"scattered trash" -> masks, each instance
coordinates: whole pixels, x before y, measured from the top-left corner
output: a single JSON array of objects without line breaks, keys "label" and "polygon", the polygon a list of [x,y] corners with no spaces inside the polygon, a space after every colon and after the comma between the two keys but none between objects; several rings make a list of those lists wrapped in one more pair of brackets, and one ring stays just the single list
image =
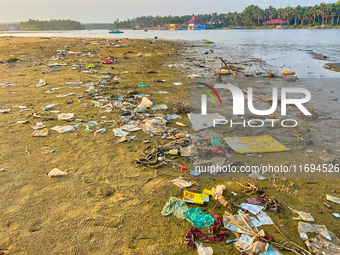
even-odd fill
[{"label": "scattered trash", "polygon": [[287,207],[295,213],[300,215],[299,216],[299,217],[292,218],[295,220],[313,221],[315,221],[311,214],[309,213],[304,212],[295,210],[290,207]]},{"label": "scattered trash", "polygon": [[225,228],[234,232],[239,233],[241,234],[246,233],[249,231],[254,232],[258,232],[258,230],[257,229],[253,223],[249,214],[243,213],[233,215],[227,212],[226,211],[223,217],[223,223]]},{"label": "scattered trash", "polygon": [[144,132],[149,133],[162,133],[166,125],[167,121],[167,120],[161,117],[157,117],[146,121],[143,126],[143,128]]},{"label": "scattered trash", "polygon": [[48,136],[49,132],[48,132],[47,128],[44,128],[44,129],[40,131],[41,130],[37,130],[32,133],[32,136],[37,137],[44,137]]},{"label": "scattered trash", "polygon": [[167,105],[163,104],[155,104],[157,105],[152,105],[150,109],[154,111],[157,110],[167,110],[168,109]]},{"label": "scattered trash", "polygon": [[115,62],[109,59],[110,60],[105,61],[104,64],[111,64],[115,63]]},{"label": "scattered trash", "polygon": [[198,255],[213,255],[213,249],[210,247],[206,247],[203,245],[201,244],[203,243],[199,244],[196,242],[195,241],[196,248],[197,246]]},{"label": "scattered trash", "polygon": [[309,250],[315,253],[315,254],[319,254],[336,255],[340,254],[340,246],[337,245],[332,242],[329,241],[324,239],[322,236],[319,235],[312,239],[306,240],[306,244]]},{"label": "scattered trash", "polygon": [[46,126],[42,124],[44,123],[39,122],[41,123],[36,123],[36,125],[31,126],[32,128],[36,130],[39,129],[43,128]]},{"label": "scattered trash", "polygon": [[243,203],[238,207],[242,207],[241,208],[246,210],[255,215],[259,213],[263,208],[264,210],[264,207],[263,206],[259,206],[250,204]]},{"label": "scattered trash", "polygon": [[209,202],[209,195],[203,194],[201,194],[190,192],[186,190],[184,192],[184,196],[182,200],[182,201],[191,203],[200,204],[204,204],[204,202]]},{"label": "scattered trash", "polygon": [[249,177],[261,180],[265,180],[267,178],[261,174],[260,173],[259,171],[252,171],[251,173],[247,175]]},{"label": "scattered trash", "polygon": [[137,137],[135,136],[123,136],[122,138],[115,141],[116,144],[125,142],[129,142],[135,138]]},{"label": "scattered trash", "polygon": [[17,124],[24,124],[28,122],[27,120],[23,121],[17,121]]},{"label": "scattered trash", "polygon": [[287,148],[278,142],[273,138],[267,135],[263,135],[265,136],[243,137],[228,137],[224,139],[231,148],[236,152],[242,154],[250,153],[250,152],[254,153],[265,152],[270,152],[287,151],[291,149]]},{"label": "scattered trash", "polygon": [[182,116],[175,114],[170,115],[172,114],[170,114],[168,114],[164,117],[169,120],[180,118],[181,120]]},{"label": "scattered trash", "polygon": [[36,84],[36,87],[42,87],[46,85],[46,83],[44,79],[40,79],[39,81],[40,82]]},{"label": "scattered trash", "polygon": [[64,172],[58,169],[59,168],[55,168],[49,172],[48,175],[50,177],[52,177],[65,176],[69,174],[66,172]]},{"label": "scattered trash", "polygon": [[340,204],[340,198],[335,197],[327,194],[326,196],[328,201],[334,202]]},{"label": "scattered trash", "polygon": [[52,128],[51,129],[51,130],[56,131],[60,133],[64,133],[72,131],[73,131],[76,129],[72,126],[56,126]]},{"label": "scattered trash", "polygon": [[224,241],[225,244],[230,244],[238,241],[240,239],[235,238],[237,239],[232,239]]},{"label": "scattered trash", "polygon": [[226,200],[223,196],[223,191],[224,191],[226,187],[223,185],[217,185],[216,187],[212,187],[211,192],[211,196],[222,205],[225,207],[229,206],[232,207],[232,205],[230,201]]},{"label": "scattered trash", "polygon": [[218,148],[219,147],[215,146],[213,148],[212,146],[211,152],[214,154],[221,156],[226,157],[226,153]]},{"label": "scattered trash", "polygon": [[187,188],[193,185],[192,184],[192,183],[187,181],[182,178],[184,177],[181,177],[177,178],[171,181],[172,183],[181,189]]},{"label": "scattered trash", "polygon": [[115,136],[126,136],[130,133],[124,131],[120,128],[115,128],[116,129],[113,129],[114,134],[115,132]]},{"label": "scattered trash", "polygon": [[332,241],[332,238],[329,231],[327,230],[326,226],[323,225],[311,224],[303,222],[299,221],[301,222],[298,222],[298,229],[300,236],[303,240],[307,240],[308,238],[307,234],[308,232],[312,232],[317,233],[321,235],[330,241]]},{"label": "scattered trash", "polygon": [[129,131],[130,132],[137,131],[142,129],[142,125],[137,123],[138,124],[132,123],[130,124],[126,124],[120,127],[123,130]]},{"label": "scattered trash", "polygon": [[207,114],[205,115],[190,113],[188,116],[195,131],[199,131],[205,129],[213,127],[215,124],[222,123],[221,121],[217,123],[214,123],[215,119],[221,120],[225,120],[226,118],[217,113],[215,114]]},{"label": "scattered trash", "polygon": [[270,225],[274,224],[274,223],[270,217],[268,216],[266,212],[262,211],[260,211],[257,215],[257,217],[261,225]]},{"label": "scattered trash", "polygon": [[61,121],[71,121],[74,117],[74,113],[61,113],[63,114],[58,114],[58,120]]},{"label": "scattered trash", "polygon": [[282,75],[288,76],[289,75],[293,75],[297,74],[293,71],[287,69],[287,70],[282,71]]},{"label": "scattered trash", "polygon": [[186,125],[180,122],[176,122],[176,124],[177,126],[186,127]]},{"label": "scattered trash", "polygon": [[142,87],[149,87],[149,85],[141,84],[143,83],[138,83],[137,86],[141,88]]},{"label": "scattered trash", "polygon": [[259,204],[263,202],[263,199],[259,198],[249,198],[251,199],[247,199],[247,203],[252,204]]},{"label": "scattered trash", "polygon": [[132,113],[128,112],[126,113],[120,114],[119,117],[126,123],[128,123],[133,119],[134,115]]},{"label": "scattered trash", "polygon": [[10,112],[10,109],[6,109],[2,110],[0,108],[0,114]]},{"label": "scattered trash", "polygon": [[58,105],[56,104],[50,104],[44,107],[42,107],[43,110],[48,111],[54,108],[54,106]]}]

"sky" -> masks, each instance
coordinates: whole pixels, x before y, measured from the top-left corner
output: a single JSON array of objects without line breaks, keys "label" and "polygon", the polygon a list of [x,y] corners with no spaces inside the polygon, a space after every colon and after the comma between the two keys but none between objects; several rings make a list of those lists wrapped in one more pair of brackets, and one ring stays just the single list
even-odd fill
[{"label": "sky", "polygon": [[73,0],[0,0],[0,23],[26,21],[29,19],[48,20],[53,19],[69,19],[79,21],[82,23],[112,23],[117,19],[121,20],[132,19],[136,17],[152,15],[153,16],[159,15],[164,16],[170,15],[174,16],[211,13],[225,13],[237,11],[240,12],[249,5],[253,4],[265,8],[271,5],[277,8],[289,6],[294,7],[298,5],[305,6],[320,4],[320,2],[330,3],[337,2],[337,0],[330,1],[328,0],[266,0],[166,0]]}]

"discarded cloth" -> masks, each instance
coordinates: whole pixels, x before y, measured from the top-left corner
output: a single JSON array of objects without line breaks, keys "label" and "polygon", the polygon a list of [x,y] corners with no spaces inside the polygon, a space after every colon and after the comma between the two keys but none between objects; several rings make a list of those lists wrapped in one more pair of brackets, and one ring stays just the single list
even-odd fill
[{"label": "discarded cloth", "polygon": [[214,221],[213,217],[209,214],[204,213],[202,209],[200,208],[191,208],[187,210],[184,215],[187,220],[191,222],[194,226],[200,228],[204,228],[208,227],[212,225]]},{"label": "discarded cloth", "polygon": [[171,214],[173,214],[180,219],[183,220],[186,218],[184,214],[188,209],[186,203],[175,197],[171,197],[167,203],[165,205],[162,211],[162,215],[167,216]]},{"label": "discarded cloth", "polygon": [[221,231],[220,228],[223,224],[222,218],[217,215],[218,214],[212,213],[212,215],[215,219],[214,223],[210,226],[210,232],[214,234],[215,235],[209,236],[207,235],[202,233],[197,227],[190,229],[186,235],[186,239],[185,244],[190,247],[195,247],[194,240],[195,237],[199,238],[200,241],[208,243],[215,243],[223,241],[226,237],[227,235],[226,231]]}]

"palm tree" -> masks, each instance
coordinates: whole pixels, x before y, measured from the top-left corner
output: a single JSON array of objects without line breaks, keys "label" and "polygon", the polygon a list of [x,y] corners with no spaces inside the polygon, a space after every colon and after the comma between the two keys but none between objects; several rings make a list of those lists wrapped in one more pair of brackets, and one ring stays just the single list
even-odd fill
[{"label": "palm tree", "polygon": [[324,24],[325,18],[327,18],[329,14],[329,11],[326,7],[324,3],[321,3],[320,5],[319,14],[321,15],[322,19],[322,24]]},{"label": "palm tree", "polygon": [[318,7],[316,4],[315,6],[311,8],[310,13],[312,16],[313,14],[313,21],[315,24],[316,20],[316,16],[318,13]]},{"label": "palm tree", "polygon": [[283,17],[285,17],[287,22],[288,22],[288,26],[290,23],[290,21],[292,13],[292,8],[288,6],[288,7],[285,8],[283,12],[283,14],[284,12]]},{"label": "palm tree", "polygon": [[295,10],[294,13],[295,20],[294,24],[295,26],[301,17],[302,12],[299,10]]}]

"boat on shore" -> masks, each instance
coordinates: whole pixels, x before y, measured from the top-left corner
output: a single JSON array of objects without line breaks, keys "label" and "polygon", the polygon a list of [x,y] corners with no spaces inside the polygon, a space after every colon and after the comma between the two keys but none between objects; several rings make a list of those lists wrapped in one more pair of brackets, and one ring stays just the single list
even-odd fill
[{"label": "boat on shore", "polygon": [[109,33],[125,33],[123,31],[117,30],[110,30]]}]

